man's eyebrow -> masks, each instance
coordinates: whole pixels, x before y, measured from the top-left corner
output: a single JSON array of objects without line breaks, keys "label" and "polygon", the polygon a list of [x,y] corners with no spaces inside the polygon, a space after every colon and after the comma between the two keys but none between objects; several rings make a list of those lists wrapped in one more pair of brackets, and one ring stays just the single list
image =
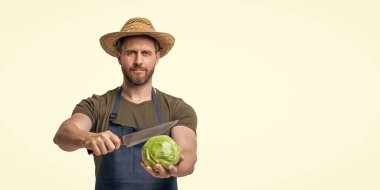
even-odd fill
[{"label": "man's eyebrow", "polygon": [[137,50],[133,49],[125,49],[124,52],[137,52]]}]

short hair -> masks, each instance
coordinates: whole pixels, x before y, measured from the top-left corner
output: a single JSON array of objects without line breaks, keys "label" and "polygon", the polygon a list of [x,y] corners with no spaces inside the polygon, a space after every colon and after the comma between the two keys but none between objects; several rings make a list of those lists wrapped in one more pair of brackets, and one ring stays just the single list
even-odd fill
[{"label": "short hair", "polygon": [[[135,36],[127,36],[123,37],[117,40],[115,45],[116,49],[120,54],[122,50],[122,47],[124,43],[127,39],[133,37],[137,37]],[[154,38],[150,36],[146,35],[138,35],[138,37],[143,37],[151,39],[154,43],[155,51],[157,52],[161,50],[161,47],[158,41]]]}]

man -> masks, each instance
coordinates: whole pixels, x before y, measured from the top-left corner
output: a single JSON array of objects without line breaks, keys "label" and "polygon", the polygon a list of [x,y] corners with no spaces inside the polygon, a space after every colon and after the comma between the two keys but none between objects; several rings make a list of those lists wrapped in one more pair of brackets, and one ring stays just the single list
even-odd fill
[{"label": "man", "polygon": [[[164,93],[152,87],[152,76],[159,59],[167,54],[174,44],[174,37],[168,33],[156,32],[150,21],[144,18],[131,18],[123,27],[120,32],[115,32],[104,35],[100,39],[101,46],[109,54],[117,58],[124,76],[122,86],[109,91],[100,96],[94,95],[90,98],[82,100],[75,108],[71,117],[62,123],[54,138],[54,142],[65,151],[72,151],[83,148],[93,152],[96,169],[96,189],[100,190],[107,189],[159,189],[172,190],[177,189],[176,177],[186,176],[192,173],[197,159],[196,151],[197,147],[196,132],[197,118],[193,108],[180,99]],[[179,163],[166,169],[158,164],[153,168],[142,163],[141,154],[142,144],[131,147],[121,146],[120,136],[148,127],[174,120],[180,120],[168,134],[177,142],[181,149],[181,158]]]}]

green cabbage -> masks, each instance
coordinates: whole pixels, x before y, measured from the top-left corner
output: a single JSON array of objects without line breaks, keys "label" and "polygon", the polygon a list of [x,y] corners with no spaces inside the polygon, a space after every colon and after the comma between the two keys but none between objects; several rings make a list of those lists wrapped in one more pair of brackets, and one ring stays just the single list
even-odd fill
[{"label": "green cabbage", "polygon": [[142,159],[145,165],[148,165],[154,169],[156,164],[160,164],[161,165],[166,169],[171,165],[175,165],[179,162],[180,156],[180,148],[179,146],[172,138],[167,135],[158,135],[160,136],[155,136],[149,139],[144,145],[142,149]]}]

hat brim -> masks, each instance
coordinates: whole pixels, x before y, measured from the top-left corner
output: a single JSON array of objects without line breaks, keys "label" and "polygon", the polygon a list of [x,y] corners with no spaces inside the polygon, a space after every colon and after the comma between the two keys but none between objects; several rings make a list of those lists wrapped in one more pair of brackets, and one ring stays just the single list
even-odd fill
[{"label": "hat brim", "polygon": [[161,48],[160,53],[160,57],[164,57],[172,48],[174,44],[175,40],[175,39],[171,34],[159,32],[114,32],[105,35],[100,38],[100,43],[103,49],[110,55],[116,57],[118,52],[116,48],[116,44],[117,40],[123,37],[129,36],[133,36],[146,35],[151,37],[157,40],[160,45]]}]

